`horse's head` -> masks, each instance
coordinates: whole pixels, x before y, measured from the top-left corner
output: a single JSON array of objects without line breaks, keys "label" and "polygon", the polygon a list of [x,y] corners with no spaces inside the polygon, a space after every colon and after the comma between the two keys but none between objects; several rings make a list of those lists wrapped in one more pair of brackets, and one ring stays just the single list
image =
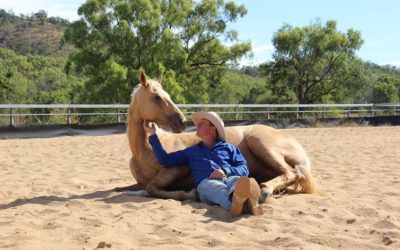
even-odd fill
[{"label": "horse's head", "polygon": [[179,133],[183,131],[186,126],[185,122],[186,118],[176,105],[172,101],[168,93],[163,90],[161,84],[160,85],[161,80],[157,81],[156,80],[148,79],[143,71],[141,71],[140,76],[140,85],[134,90],[132,94],[131,105],[135,105],[135,109],[137,109],[142,119],[143,120],[147,120],[155,123],[163,127],[170,128],[174,132]]}]

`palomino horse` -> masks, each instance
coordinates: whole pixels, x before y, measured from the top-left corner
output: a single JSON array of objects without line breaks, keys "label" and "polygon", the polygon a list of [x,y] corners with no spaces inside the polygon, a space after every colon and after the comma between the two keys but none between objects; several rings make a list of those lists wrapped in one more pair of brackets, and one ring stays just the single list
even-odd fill
[{"label": "palomino horse", "polygon": [[[138,183],[129,187],[116,188],[117,191],[130,190],[145,190],[151,197],[170,198],[178,200],[195,199],[196,195],[193,179],[187,166],[183,166],[168,168],[161,166],[157,161],[148,140],[148,136],[143,127],[143,121],[151,121],[163,127],[170,128],[174,133],[158,130],[159,139],[167,152],[171,152],[183,149],[200,141],[193,133],[181,133],[185,128],[185,117],[164,90],[159,82],[155,80],[147,79],[143,71],[140,75],[140,85],[134,89],[131,98],[131,102],[128,113],[128,122],[127,133],[132,154],[130,162],[130,171]],[[310,166],[310,161],[305,151],[298,141],[286,133],[264,125],[250,125],[246,126],[226,127],[226,141],[238,146],[247,161],[250,172],[250,176],[255,178],[261,187],[262,193],[259,201],[264,203],[268,195],[291,186],[293,192],[313,193],[314,187]]]}]

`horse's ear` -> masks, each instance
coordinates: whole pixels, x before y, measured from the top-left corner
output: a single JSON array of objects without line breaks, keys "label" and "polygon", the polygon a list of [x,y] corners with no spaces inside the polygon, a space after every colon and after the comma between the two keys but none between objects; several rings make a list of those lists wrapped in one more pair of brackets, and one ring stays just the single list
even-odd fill
[{"label": "horse's ear", "polygon": [[146,76],[143,69],[142,71],[141,69],[140,74],[140,84],[141,82],[142,86],[147,87],[148,85],[148,83],[146,79]]},{"label": "horse's ear", "polygon": [[157,79],[157,80],[161,85],[163,78],[163,72],[161,72]]}]

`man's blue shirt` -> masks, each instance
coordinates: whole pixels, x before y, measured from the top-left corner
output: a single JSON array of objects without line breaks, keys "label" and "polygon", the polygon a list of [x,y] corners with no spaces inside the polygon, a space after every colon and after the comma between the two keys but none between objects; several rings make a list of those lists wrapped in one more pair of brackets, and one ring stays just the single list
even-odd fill
[{"label": "man's blue shirt", "polygon": [[225,172],[227,176],[248,176],[249,173],[246,161],[237,147],[222,140],[217,140],[212,149],[205,147],[201,141],[199,143],[180,151],[173,152],[168,154],[162,146],[156,133],[149,137],[149,141],[152,147],[157,159],[160,164],[168,167],[188,165],[190,168],[195,180],[195,187],[204,179],[210,176],[210,175],[214,170],[221,169]]}]

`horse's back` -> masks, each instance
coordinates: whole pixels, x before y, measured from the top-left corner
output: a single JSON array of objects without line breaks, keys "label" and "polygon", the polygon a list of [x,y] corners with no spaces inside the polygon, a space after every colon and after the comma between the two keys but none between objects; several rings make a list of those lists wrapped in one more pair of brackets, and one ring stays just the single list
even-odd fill
[{"label": "horse's back", "polygon": [[225,128],[226,132],[226,140],[232,144],[239,145],[242,141],[247,140],[255,140],[259,141],[264,144],[272,146],[277,146],[287,144],[299,144],[295,138],[281,130],[278,130],[269,126],[258,124],[253,125],[239,126],[234,126]]},{"label": "horse's back", "polygon": [[259,159],[264,158],[260,155],[271,154],[278,154],[283,156],[290,165],[295,165],[306,161],[307,156],[303,147],[294,137],[283,131],[264,125],[257,124],[253,125],[226,127],[227,141],[238,146],[242,153],[248,158],[252,157],[256,154]]}]

